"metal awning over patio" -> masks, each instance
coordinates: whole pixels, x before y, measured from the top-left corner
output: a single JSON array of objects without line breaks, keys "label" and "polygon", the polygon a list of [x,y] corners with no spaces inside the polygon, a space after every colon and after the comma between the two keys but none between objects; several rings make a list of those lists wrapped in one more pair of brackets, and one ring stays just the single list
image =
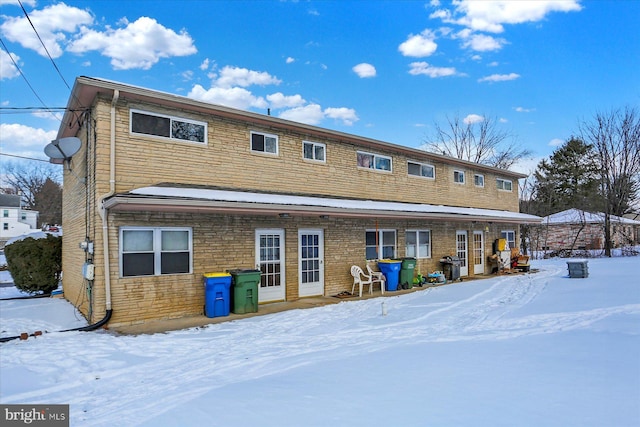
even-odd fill
[{"label": "metal awning over patio", "polygon": [[175,186],[153,186],[135,189],[126,193],[116,194],[105,200],[104,207],[112,211],[140,211],[237,214],[255,215],[328,216],[332,217],[417,219],[459,221],[476,221],[527,224],[540,224],[541,218],[537,216],[508,211],[424,204],[336,198],[230,190],[224,189]]}]

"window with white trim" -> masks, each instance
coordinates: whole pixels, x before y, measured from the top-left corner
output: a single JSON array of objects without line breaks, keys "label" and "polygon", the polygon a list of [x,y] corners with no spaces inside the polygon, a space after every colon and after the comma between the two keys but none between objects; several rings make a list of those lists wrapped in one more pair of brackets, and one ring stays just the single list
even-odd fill
[{"label": "window with white trim", "polygon": [[497,178],[497,186],[498,190],[511,191],[512,191],[512,181],[499,178]]},{"label": "window with white trim", "polygon": [[454,182],[460,184],[464,184],[465,182],[465,175],[464,171],[456,170],[455,169],[453,173],[454,177]]},{"label": "window with white trim", "polygon": [[170,116],[138,110],[130,109],[130,130],[132,134],[139,134],[192,142],[202,143],[207,144],[207,123],[188,119]]},{"label": "window with white trim", "polygon": [[8,216],[9,218],[9,210],[5,209],[4,211],[3,209],[3,217],[7,218]]},{"label": "window with white trim", "polygon": [[410,175],[428,178],[433,179],[435,178],[435,168],[433,165],[408,161],[408,174]]},{"label": "window with white trim", "polygon": [[9,231],[9,223],[3,223],[3,230],[7,231],[8,229]]},{"label": "window with white trim", "polygon": [[366,244],[366,260],[385,259],[396,258],[396,230],[366,230],[366,234],[365,238]]},{"label": "window with white trim", "polygon": [[358,167],[378,170],[385,171],[392,171],[392,161],[391,157],[384,156],[376,154],[357,151],[357,163]]},{"label": "window with white trim", "polygon": [[191,273],[192,269],[192,228],[168,227],[120,227],[120,273],[121,277],[160,275]]},{"label": "window with white trim", "polygon": [[320,162],[326,162],[326,145],[322,143],[313,142],[307,141],[303,141],[303,158],[308,160],[312,160]]},{"label": "window with white trim", "polygon": [[257,132],[251,131],[251,151],[278,155],[278,136],[276,135]]},{"label": "window with white trim", "polygon": [[406,241],[405,254],[407,257],[420,258],[431,258],[431,235],[430,230],[406,230]]},{"label": "window with white trim", "polygon": [[515,235],[515,231],[513,230],[505,230],[501,231],[501,237],[505,239],[506,239],[508,246],[509,250],[511,248],[516,248]]},{"label": "window with white trim", "polygon": [[474,185],[478,187],[484,187],[484,175],[479,174],[475,174],[474,177]]}]

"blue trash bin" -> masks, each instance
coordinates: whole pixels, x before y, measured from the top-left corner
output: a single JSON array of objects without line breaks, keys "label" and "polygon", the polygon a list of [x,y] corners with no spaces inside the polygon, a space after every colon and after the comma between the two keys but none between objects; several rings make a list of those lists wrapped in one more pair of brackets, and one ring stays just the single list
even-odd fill
[{"label": "blue trash bin", "polygon": [[400,272],[402,261],[398,260],[383,259],[378,261],[378,266],[380,270],[384,275],[386,279],[386,291],[396,291],[398,287]]},{"label": "blue trash bin", "polygon": [[231,274],[227,273],[204,273],[205,301],[204,311],[206,316],[211,318],[215,317],[228,316],[230,311],[230,288],[232,280]]}]

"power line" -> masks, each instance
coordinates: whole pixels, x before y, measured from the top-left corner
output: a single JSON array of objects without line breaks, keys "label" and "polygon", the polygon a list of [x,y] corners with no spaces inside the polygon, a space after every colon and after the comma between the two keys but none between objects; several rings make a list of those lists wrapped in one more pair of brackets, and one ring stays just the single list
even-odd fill
[{"label": "power line", "polygon": [[18,158],[30,160],[39,161],[43,162],[50,163],[48,160],[33,158],[22,156],[4,153],[0,153],[0,156],[5,156]]},{"label": "power line", "polygon": [[57,72],[61,78],[68,89],[71,90],[71,88],[63,76],[57,65],[52,57],[49,52],[46,46],[40,36],[29,16],[21,1],[22,0],[17,0],[24,14],[31,26],[48,56]]},{"label": "power line", "polygon": [[1,37],[0,39],[0,43],[13,63],[16,68],[31,90],[36,97],[42,104],[48,112],[52,114],[55,118],[61,121],[61,119],[56,116],[47,106],[43,100],[40,97],[22,71],[18,65],[9,51]]}]

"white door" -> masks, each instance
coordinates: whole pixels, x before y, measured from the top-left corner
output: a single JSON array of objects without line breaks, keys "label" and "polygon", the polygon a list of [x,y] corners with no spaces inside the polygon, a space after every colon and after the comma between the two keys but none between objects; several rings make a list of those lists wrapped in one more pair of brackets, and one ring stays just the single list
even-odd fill
[{"label": "white door", "polygon": [[284,229],[256,229],[256,266],[262,273],[258,293],[258,302],[278,301],[285,300],[285,264]]},{"label": "white door", "polygon": [[467,258],[468,250],[467,235],[467,231],[460,231],[460,230],[456,232],[456,237],[457,255],[460,260],[460,277],[468,276],[468,265]]},{"label": "white door", "polygon": [[323,230],[313,229],[302,229],[298,231],[299,276],[299,297],[324,295],[324,263]]},{"label": "white door", "polygon": [[485,270],[485,265],[484,244],[483,231],[473,231],[473,256],[474,274],[484,274]]}]

